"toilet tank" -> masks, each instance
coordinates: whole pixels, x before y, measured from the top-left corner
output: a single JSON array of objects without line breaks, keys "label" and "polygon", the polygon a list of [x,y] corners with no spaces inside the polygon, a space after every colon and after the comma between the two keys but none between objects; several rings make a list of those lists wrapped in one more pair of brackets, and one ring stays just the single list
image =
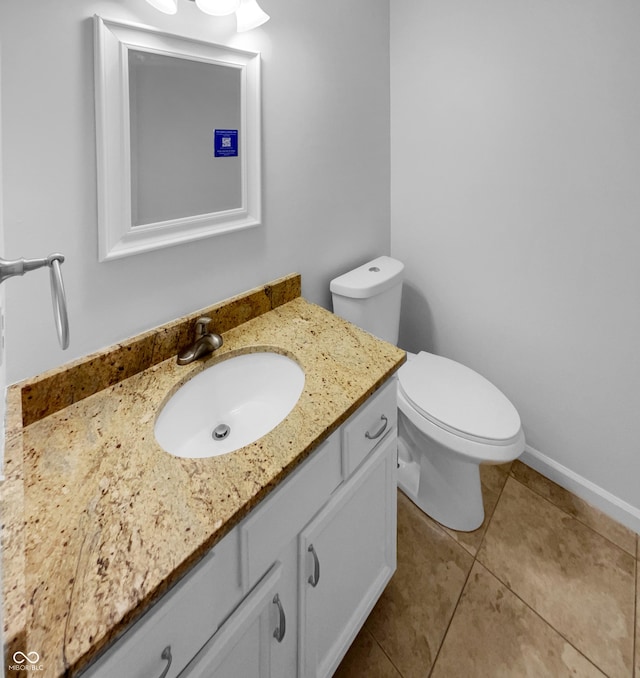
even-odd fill
[{"label": "toilet tank", "polygon": [[397,344],[398,336],[404,263],[387,256],[381,256],[332,280],[330,284],[333,302],[333,310],[335,314],[351,322],[374,335],[393,344]]}]

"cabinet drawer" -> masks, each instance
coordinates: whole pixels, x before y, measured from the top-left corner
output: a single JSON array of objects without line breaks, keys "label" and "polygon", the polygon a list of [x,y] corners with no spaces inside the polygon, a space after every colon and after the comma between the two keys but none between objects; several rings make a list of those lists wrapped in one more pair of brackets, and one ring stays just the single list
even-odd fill
[{"label": "cabinet drawer", "polygon": [[243,591],[248,591],[262,576],[277,558],[282,549],[289,543],[324,504],[342,480],[339,431],[326,441],[268,497],[240,524],[240,540],[242,580]]},{"label": "cabinet drawer", "polygon": [[169,663],[169,652],[171,656],[171,665],[165,678],[174,678],[203,646],[242,599],[240,584],[238,531],[234,530],[209,552],[202,561],[173,588],[92,666],[83,674],[83,678],[112,678],[117,675],[129,678],[148,678],[162,675]]},{"label": "cabinet drawer", "polygon": [[385,385],[350,418],[343,428],[343,470],[345,479],[352,473],[369,453],[387,434],[391,430],[395,429],[397,422],[397,385],[396,378],[392,377]]}]

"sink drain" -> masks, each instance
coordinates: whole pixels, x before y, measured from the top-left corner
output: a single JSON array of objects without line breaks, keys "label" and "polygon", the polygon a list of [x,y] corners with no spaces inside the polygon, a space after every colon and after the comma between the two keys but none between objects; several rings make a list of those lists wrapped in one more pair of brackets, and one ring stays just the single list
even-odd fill
[{"label": "sink drain", "polygon": [[217,441],[225,439],[229,435],[230,431],[230,427],[225,424],[221,424],[216,426],[212,433],[212,438]]}]

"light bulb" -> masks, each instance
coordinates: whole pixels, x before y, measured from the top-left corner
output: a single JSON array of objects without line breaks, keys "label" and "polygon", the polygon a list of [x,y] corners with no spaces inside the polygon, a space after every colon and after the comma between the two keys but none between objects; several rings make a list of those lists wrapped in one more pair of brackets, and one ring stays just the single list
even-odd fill
[{"label": "light bulb", "polygon": [[237,31],[242,32],[254,29],[269,20],[269,15],[261,9],[256,0],[241,0],[239,8],[236,10],[237,26]]},{"label": "light bulb", "polygon": [[237,10],[241,0],[195,0],[200,10],[207,14],[215,16],[223,16],[231,14]]},{"label": "light bulb", "polygon": [[177,0],[147,0],[148,3],[156,9],[164,13],[169,14],[176,14],[177,10]]}]

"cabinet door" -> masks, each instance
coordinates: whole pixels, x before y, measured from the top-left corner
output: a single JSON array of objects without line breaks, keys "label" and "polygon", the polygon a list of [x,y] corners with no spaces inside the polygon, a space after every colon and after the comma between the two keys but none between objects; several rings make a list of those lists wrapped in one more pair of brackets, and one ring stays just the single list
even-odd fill
[{"label": "cabinet door", "polygon": [[[296,534],[279,554],[279,561],[282,567],[280,580],[277,589],[281,604],[286,614],[286,634],[279,642],[272,641],[270,656],[271,675],[275,678],[295,678],[297,674],[297,639],[298,595],[298,535]],[[238,674],[237,678],[242,678],[242,674]]]},{"label": "cabinet door", "polygon": [[271,668],[271,649],[273,644],[281,642],[286,634],[286,614],[278,593],[278,588],[281,583],[282,567],[278,561],[247,596],[240,605],[185,669],[178,678],[268,678],[272,675]]},{"label": "cabinet door", "polygon": [[326,506],[301,533],[299,547],[300,594],[299,625],[299,676],[306,678],[325,678],[332,675],[395,570],[396,564],[396,436],[394,431],[392,436],[380,445],[349,480],[337,491]]}]

